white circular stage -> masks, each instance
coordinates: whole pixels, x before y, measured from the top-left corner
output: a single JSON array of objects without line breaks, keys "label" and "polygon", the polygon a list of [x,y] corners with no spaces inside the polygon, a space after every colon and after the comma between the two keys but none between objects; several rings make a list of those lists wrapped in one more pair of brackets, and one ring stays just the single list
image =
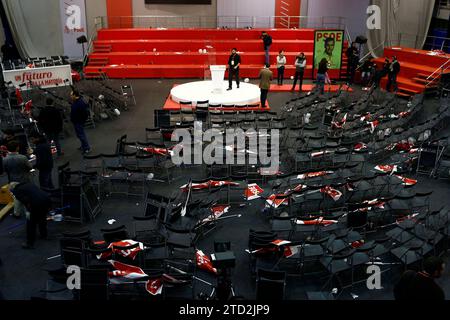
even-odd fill
[{"label": "white circular stage", "polygon": [[237,89],[235,81],[233,81],[233,89],[227,92],[228,85],[228,81],[223,81],[222,89],[222,93],[213,93],[213,81],[198,81],[189,83],[188,83],[174,87],[171,91],[171,99],[176,102],[192,102],[195,107],[196,101],[203,101],[208,100],[210,104],[237,105],[256,104],[260,102],[260,90],[258,86],[243,82],[239,83],[241,88]]}]

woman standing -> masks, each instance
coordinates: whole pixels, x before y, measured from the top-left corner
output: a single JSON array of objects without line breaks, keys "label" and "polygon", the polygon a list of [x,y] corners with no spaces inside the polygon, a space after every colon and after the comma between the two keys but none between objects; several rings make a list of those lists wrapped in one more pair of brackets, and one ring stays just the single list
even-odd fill
[{"label": "woman standing", "polygon": [[320,94],[324,94],[324,90],[325,82],[330,82],[327,72],[328,70],[328,62],[326,58],[323,58],[320,62],[319,64],[317,78],[317,85],[320,91]]},{"label": "woman standing", "polygon": [[279,54],[277,57],[277,61],[278,79],[278,86],[283,85],[284,74],[286,62],[286,58],[282,49],[280,52],[279,50]]},{"label": "woman standing", "polygon": [[304,71],[306,66],[306,58],[304,53],[302,52],[301,54],[296,57],[295,64],[296,69],[293,86],[291,90],[294,91],[298,80],[299,80],[299,87],[300,85],[299,91],[302,92],[302,88],[304,75]]}]

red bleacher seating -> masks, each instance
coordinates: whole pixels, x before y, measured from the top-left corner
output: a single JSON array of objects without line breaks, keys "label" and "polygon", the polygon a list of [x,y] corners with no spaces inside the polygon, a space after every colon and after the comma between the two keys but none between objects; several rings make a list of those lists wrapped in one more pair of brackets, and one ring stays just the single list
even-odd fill
[{"label": "red bleacher seating", "polygon": [[[203,78],[212,64],[227,64],[230,51],[235,46],[241,54],[242,60],[240,77],[245,78],[256,78],[264,62],[264,55],[262,41],[260,37],[262,30],[182,29],[104,29],[99,31],[97,39],[93,45],[93,51],[89,57],[89,62],[85,69],[85,78],[96,77],[103,72],[110,78]],[[271,67],[275,71],[276,57],[280,49],[284,49],[288,62],[285,74],[286,78],[293,76],[295,72],[294,61],[296,55],[300,52],[304,52],[308,60],[307,68],[311,71],[312,67],[314,44],[314,29],[277,29],[268,31],[274,39],[271,48]],[[329,75],[335,79],[341,76],[341,70],[332,70]],[[311,78],[313,73],[307,71],[304,78]],[[208,53],[199,53],[199,49],[207,49]],[[346,69],[344,60],[342,69]]]},{"label": "red bleacher seating", "polygon": [[[401,64],[401,70],[397,80],[398,84],[398,95],[404,97],[409,97],[415,94],[422,93],[436,88],[438,82],[440,77],[440,72],[436,73],[436,80],[433,82],[427,85],[428,81],[426,79],[447,61],[450,59],[450,55],[431,55],[429,51],[407,48],[390,47],[384,49],[384,56],[390,59],[395,55]],[[385,58],[381,57],[375,60],[379,69],[383,65]],[[381,86],[385,89],[387,82],[387,76],[381,82]],[[450,70],[444,70],[445,74]]]}]

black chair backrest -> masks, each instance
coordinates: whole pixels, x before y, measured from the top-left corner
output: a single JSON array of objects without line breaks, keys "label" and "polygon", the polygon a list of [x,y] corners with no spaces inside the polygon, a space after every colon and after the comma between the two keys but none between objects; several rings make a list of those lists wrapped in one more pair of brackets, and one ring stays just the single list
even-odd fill
[{"label": "black chair backrest", "polygon": [[231,251],[231,242],[227,241],[215,241],[214,244],[214,251],[217,252],[224,252]]},{"label": "black chair backrest", "polygon": [[258,269],[257,274],[256,300],[283,300],[285,292],[285,283],[286,273],[284,272],[271,271],[260,269]]},{"label": "black chair backrest", "polygon": [[81,269],[81,279],[80,300],[108,300],[108,269]]}]

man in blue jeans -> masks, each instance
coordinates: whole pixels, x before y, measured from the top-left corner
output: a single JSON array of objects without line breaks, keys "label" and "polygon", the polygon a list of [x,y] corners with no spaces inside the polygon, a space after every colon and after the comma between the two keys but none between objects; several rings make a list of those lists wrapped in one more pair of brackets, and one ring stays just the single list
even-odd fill
[{"label": "man in blue jeans", "polygon": [[80,94],[77,90],[72,90],[71,95],[72,102],[70,118],[75,130],[77,136],[81,143],[80,150],[85,154],[89,154],[91,150],[90,151],[90,146],[85,133],[84,129],[84,125],[87,120],[89,116],[89,107],[85,101],[82,98]]},{"label": "man in blue jeans", "polygon": [[270,64],[270,48],[272,44],[272,38],[271,36],[266,33],[268,32],[263,31],[261,37],[262,41],[263,40],[265,55],[265,64]]}]

